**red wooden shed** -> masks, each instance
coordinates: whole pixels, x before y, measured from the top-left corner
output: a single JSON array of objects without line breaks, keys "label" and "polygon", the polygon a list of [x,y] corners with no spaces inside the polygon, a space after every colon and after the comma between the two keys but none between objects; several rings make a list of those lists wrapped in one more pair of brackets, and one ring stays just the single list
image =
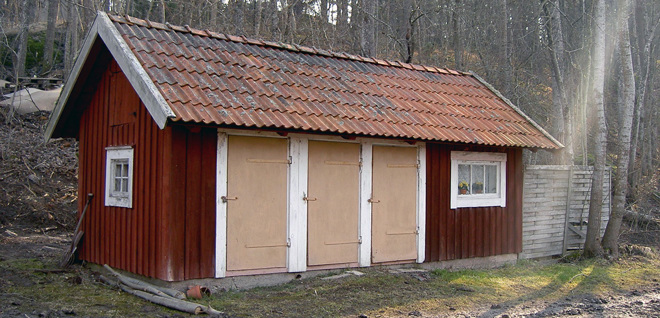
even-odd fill
[{"label": "red wooden shed", "polygon": [[522,148],[558,149],[563,146],[475,74],[338,53],[307,47],[259,40],[99,13],[47,125],[46,138],[75,137],[80,141],[79,193],[95,193],[83,224],[84,235],[80,258],[167,281],[388,264],[429,262],[520,253],[522,248]]}]

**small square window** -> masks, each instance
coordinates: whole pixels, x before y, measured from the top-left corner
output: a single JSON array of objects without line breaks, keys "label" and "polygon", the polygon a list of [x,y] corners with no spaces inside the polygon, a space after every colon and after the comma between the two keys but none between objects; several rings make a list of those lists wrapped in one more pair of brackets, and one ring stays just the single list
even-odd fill
[{"label": "small square window", "polygon": [[505,206],[506,200],[505,186],[506,184],[506,153],[472,152],[464,152],[456,151],[451,153],[451,190],[450,205],[452,209],[456,208],[465,207]]},{"label": "small square window", "polygon": [[105,205],[130,208],[132,207],[133,159],[133,147],[108,147],[106,150],[106,182]]}]

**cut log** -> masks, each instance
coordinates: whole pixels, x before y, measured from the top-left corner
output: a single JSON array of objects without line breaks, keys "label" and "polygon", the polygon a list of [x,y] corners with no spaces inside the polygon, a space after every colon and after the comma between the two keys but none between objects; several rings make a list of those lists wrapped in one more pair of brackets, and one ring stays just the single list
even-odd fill
[{"label": "cut log", "polygon": [[201,314],[205,312],[201,305],[177,299],[170,297],[165,297],[148,293],[140,290],[136,290],[120,283],[120,288],[124,291],[131,294],[156,304],[164,306],[169,308],[196,315]]},{"label": "cut log", "polygon": [[162,296],[150,294],[142,291],[133,289],[125,285],[119,281],[112,280],[100,274],[99,279],[103,282],[113,287],[118,287],[126,292],[159,305],[189,313],[196,314],[205,313],[214,316],[221,316],[225,313],[216,310],[209,306],[204,306],[184,300],[173,298],[169,296]]},{"label": "cut log", "polygon": [[168,288],[158,286],[147,283],[133,278],[127,277],[115,271],[109,266],[107,264],[103,266],[123,284],[133,289],[134,289],[151,293],[155,295],[166,297],[172,297],[176,299],[182,300],[186,298],[184,293],[180,291]]}]

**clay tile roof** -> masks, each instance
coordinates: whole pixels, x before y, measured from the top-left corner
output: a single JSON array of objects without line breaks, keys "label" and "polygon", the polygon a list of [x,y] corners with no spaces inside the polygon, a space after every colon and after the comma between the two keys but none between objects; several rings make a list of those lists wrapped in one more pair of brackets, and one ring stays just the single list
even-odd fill
[{"label": "clay tile roof", "polygon": [[491,145],[557,149],[563,146],[480,78],[474,74],[439,68],[358,56],[308,47],[253,39],[191,28],[151,22],[135,18],[109,15],[110,20],[167,103],[175,116],[168,120],[178,122],[191,122],[231,126],[324,132],[343,134]]}]

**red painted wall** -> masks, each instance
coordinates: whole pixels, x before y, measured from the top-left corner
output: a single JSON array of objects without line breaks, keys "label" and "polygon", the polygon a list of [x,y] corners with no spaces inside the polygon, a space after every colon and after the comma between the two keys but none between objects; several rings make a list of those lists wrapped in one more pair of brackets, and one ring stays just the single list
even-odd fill
[{"label": "red painted wall", "polygon": [[[94,193],[94,197],[85,217],[82,229],[85,233],[80,256],[83,260],[108,265],[143,275],[168,280],[179,280],[214,276],[214,271],[216,134],[214,129],[190,129],[174,125],[161,131],[155,123],[115,61],[111,61],[95,89],[90,103],[83,111],[79,133],[80,146],[79,153],[79,211],[82,211],[87,193]],[[133,208],[105,207],[104,202],[105,180],[105,147],[128,145],[134,146],[134,161]]]},{"label": "red painted wall", "polygon": [[[489,256],[514,253],[520,253],[522,249],[522,192],[523,180],[522,149],[456,146],[436,144],[427,144],[427,186],[426,261],[437,261]],[[491,207],[450,209],[450,153],[452,151],[498,151],[507,153],[507,198],[506,207]]]}]

